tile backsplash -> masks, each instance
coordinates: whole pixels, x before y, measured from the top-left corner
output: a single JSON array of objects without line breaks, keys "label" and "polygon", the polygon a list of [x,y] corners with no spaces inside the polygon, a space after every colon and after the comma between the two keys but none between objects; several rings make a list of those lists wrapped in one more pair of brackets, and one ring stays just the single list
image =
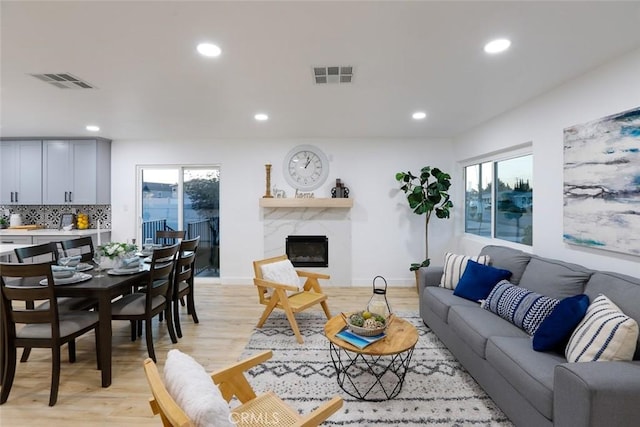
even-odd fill
[{"label": "tile backsplash", "polygon": [[10,214],[20,214],[24,225],[36,224],[48,229],[58,229],[60,224],[60,215],[64,213],[85,213],[89,216],[90,228],[96,228],[99,219],[101,228],[107,229],[111,228],[111,205],[24,205],[0,205],[0,216],[9,216],[5,214],[8,209]]}]

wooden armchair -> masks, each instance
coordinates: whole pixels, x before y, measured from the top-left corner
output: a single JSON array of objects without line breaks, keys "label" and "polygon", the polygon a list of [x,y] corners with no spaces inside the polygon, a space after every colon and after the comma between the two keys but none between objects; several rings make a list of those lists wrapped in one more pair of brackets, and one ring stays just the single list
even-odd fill
[{"label": "wooden armchair", "polygon": [[[318,426],[343,406],[343,399],[337,395],[304,417],[299,415],[297,411],[291,408],[274,393],[270,391],[257,396],[243,372],[260,364],[272,357],[272,351],[265,351],[236,363],[229,367],[217,371],[211,374],[211,379],[218,387],[224,399],[228,402],[235,396],[242,404],[231,410],[231,419],[240,427],[256,425],[255,420],[265,419],[265,413],[270,416],[277,412],[278,420],[278,427],[291,426]],[[196,425],[171,396],[165,386],[155,363],[148,357],[144,362],[144,370],[153,396],[149,402],[154,415],[160,414],[164,427],[191,427]]]},{"label": "wooden armchair", "polygon": [[[269,316],[276,307],[284,311],[298,342],[302,345],[303,339],[295,318],[295,314],[315,305],[320,304],[327,318],[331,319],[331,315],[326,301],[326,297],[317,279],[330,279],[329,275],[319,273],[295,270],[298,276],[306,279],[302,291],[297,286],[265,280],[262,267],[269,264],[288,260],[287,255],[283,255],[253,262],[255,275],[254,283],[258,291],[260,304],[267,305],[257,325],[258,329],[262,327]],[[293,292],[289,295],[286,291]]]}]

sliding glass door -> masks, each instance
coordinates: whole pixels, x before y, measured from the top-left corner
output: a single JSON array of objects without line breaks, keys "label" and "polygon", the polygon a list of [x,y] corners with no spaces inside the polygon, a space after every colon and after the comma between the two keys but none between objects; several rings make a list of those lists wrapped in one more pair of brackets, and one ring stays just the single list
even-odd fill
[{"label": "sliding glass door", "polygon": [[196,270],[200,276],[219,277],[219,185],[220,177],[219,168],[214,166],[140,166],[138,175],[140,179],[140,210],[141,214],[140,241],[144,242],[146,238],[155,239],[156,230],[185,230],[187,238],[201,237],[196,260]]}]

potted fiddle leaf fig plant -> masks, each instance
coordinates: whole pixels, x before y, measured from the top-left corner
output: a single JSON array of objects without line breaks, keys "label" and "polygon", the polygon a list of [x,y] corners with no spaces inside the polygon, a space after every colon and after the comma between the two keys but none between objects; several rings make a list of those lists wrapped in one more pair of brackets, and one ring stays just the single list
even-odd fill
[{"label": "potted fiddle leaf fig plant", "polygon": [[425,215],[425,260],[419,263],[412,263],[410,267],[410,271],[417,271],[421,267],[426,267],[430,265],[428,238],[428,226],[432,214],[434,211],[437,218],[446,219],[450,218],[450,211],[453,207],[448,191],[451,185],[451,176],[435,167],[426,166],[421,169],[419,176],[415,176],[410,172],[399,172],[395,174],[396,179],[401,185],[400,189],[405,193],[409,206],[415,214],[421,215]]}]

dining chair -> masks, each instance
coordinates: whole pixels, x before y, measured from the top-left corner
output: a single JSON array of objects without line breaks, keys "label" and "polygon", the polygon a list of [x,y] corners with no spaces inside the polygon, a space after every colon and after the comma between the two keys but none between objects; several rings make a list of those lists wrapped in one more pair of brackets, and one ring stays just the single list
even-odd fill
[{"label": "dining chair", "polygon": [[62,249],[64,250],[64,255],[68,257],[80,255],[81,257],[80,261],[85,263],[92,262],[95,250],[93,243],[93,239],[89,236],[85,236],[75,239],[65,240],[61,242]]},{"label": "dining chair", "polygon": [[[165,364],[164,381],[158,370],[157,365],[150,359],[146,359],[143,364],[146,377],[153,396],[149,401],[153,414],[160,415],[163,426],[188,427],[199,425],[220,425],[219,417],[223,414],[218,405],[227,405],[234,397],[240,404],[228,409],[225,419],[221,420],[237,427],[249,427],[259,425],[268,425],[306,427],[314,427],[320,425],[343,406],[343,400],[338,394],[306,415],[301,415],[297,409],[291,407],[272,391],[267,391],[258,395],[248,381],[246,372],[271,358],[273,353],[268,349],[210,374],[189,355],[178,353],[172,357],[182,356],[171,365]],[[174,380],[170,387],[167,378]],[[167,372],[173,367],[177,372]],[[179,352],[179,350],[171,350],[168,360],[172,352]],[[198,398],[198,404],[191,403]],[[219,390],[210,390],[211,386]],[[211,400],[204,400],[207,396]]]},{"label": "dining chair", "polygon": [[174,325],[178,338],[182,338],[179,310],[180,302],[186,297],[187,313],[191,315],[194,323],[199,323],[195,307],[194,290],[195,262],[196,254],[200,239],[199,236],[193,239],[182,240],[180,244],[179,254],[176,260],[176,264],[173,283],[173,296],[172,301]]},{"label": "dining chair", "polygon": [[[298,342],[302,345],[303,339],[295,318],[295,314],[320,303],[327,319],[331,318],[326,296],[317,279],[329,279],[330,275],[294,269],[286,255],[282,255],[253,262],[255,276],[254,283],[258,291],[259,303],[266,306],[256,327],[261,328],[274,309],[280,309],[284,311]],[[299,284],[301,277],[305,279],[304,285]]]},{"label": "dining chair", "polygon": [[41,263],[45,262],[51,264],[57,264],[59,259],[59,255],[58,242],[49,242],[46,243],[14,249],[14,252],[19,263]]},{"label": "dining chair", "polygon": [[165,315],[170,336],[173,343],[177,343],[172,317],[171,303],[173,284],[172,280],[175,265],[176,255],[181,245],[176,244],[168,247],[155,249],[152,255],[148,280],[144,291],[138,291],[125,295],[112,303],[112,320],[129,320],[131,324],[131,341],[136,340],[138,322],[144,322],[147,348],[149,357],[156,361],[153,342],[152,329],[152,318],[161,313]]},{"label": "dining chair", "polygon": [[[50,242],[42,244],[13,249],[19,263],[46,263],[51,265],[58,264],[59,256],[58,242]],[[93,298],[57,297],[58,310],[64,311],[88,310],[94,308],[97,304],[97,300]],[[21,362],[26,362],[30,355],[30,348],[26,346],[20,359]],[[34,301],[26,301],[26,308],[34,308]],[[37,307],[38,309],[47,307],[49,301],[45,301]]]},{"label": "dining chair", "polygon": [[180,240],[185,238],[186,234],[186,230],[157,230],[155,234],[156,244],[160,244],[163,246],[172,245],[180,242]]},{"label": "dining chair", "polygon": [[[5,359],[0,404],[4,404],[7,400],[15,378],[17,348],[50,348],[52,353],[52,373],[49,406],[56,405],[60,376],[61,348],[64,343],[68,345],[69,359],[71,363],[75,362],[75,339],[91,331],[95,331],[96,355],[99,370],[99,354],[98,313],[94,311],[61,311],[58,306],[58,300],[55,296],[53,276],[50,263],[25,264],[0,263],[0,279],[2,324],[4,328]],[[45,301],[36,309],[29,309],[25,307],[26,301]],[[17,284],[21,279],[28,282],[30,286]],[[41,287],[44,279],[47,283]]]}]

